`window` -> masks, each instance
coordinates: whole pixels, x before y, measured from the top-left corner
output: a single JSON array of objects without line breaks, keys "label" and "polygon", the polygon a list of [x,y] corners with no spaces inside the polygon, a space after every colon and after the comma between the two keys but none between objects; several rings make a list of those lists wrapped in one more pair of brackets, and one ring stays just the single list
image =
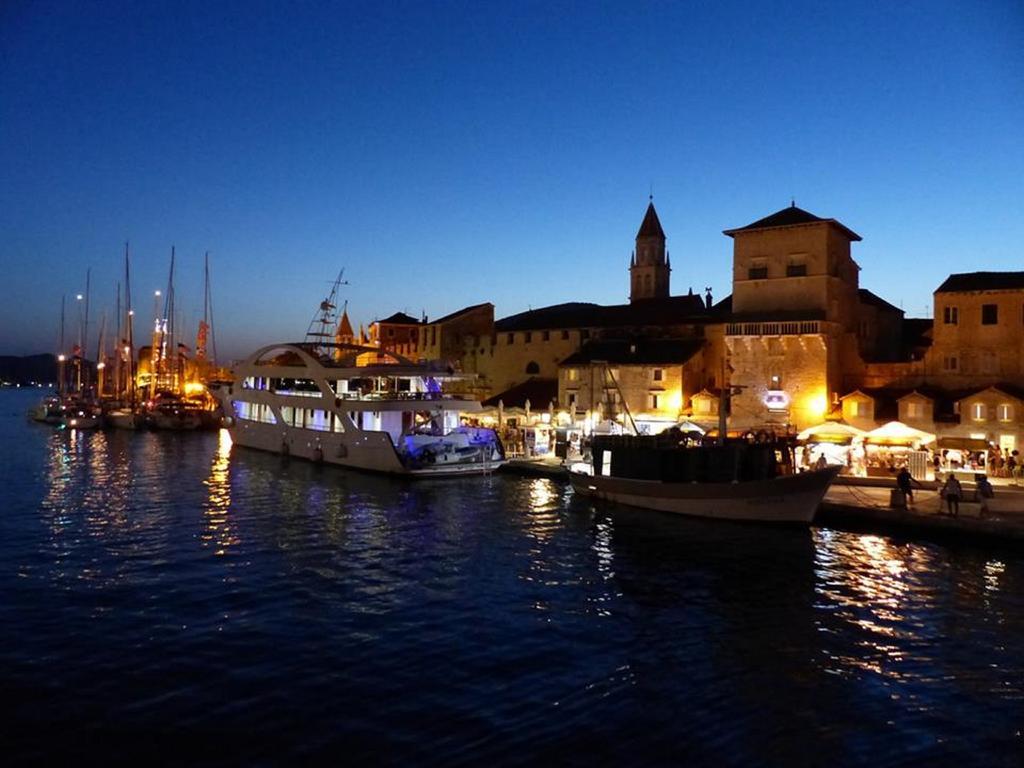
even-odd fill
[{"label": "window", "polygon": [[768,389],[771,390],[780,390],[783,388],[782,384],[781,373],[774,373],[769,376]]},{"label": "window", "polygon": [[567,330],[562,330],[561,332],[561,336],[562,340],[568,340],[569,338],[569,331]]},{"label": "window", "polygon": [[540,373],[540,369],[538,364],[534,361],[530,361],[527,365],[525,371],[527,375],[536,375]]},{"label": "window", "polygon": [[944,324],[953,325],[958,325],[958,308],[954,306],[946,306],[943,310],[943,320]]},{"label": "window", "polygon": [[1000,404],[997,409],[997,416],[1000,422],[1008,422],[1013,420],[1013,407],[1009,404]]},{"label": "window", "polygon": [[577,402],[577,392],[568,392],[567,395],[567,406],[574,406]]},{"label": "window", "polygon": [[958,360],[957,356],[945,356],[943,359],[943,369],[946,371],[954,371],[958,370]]},{"label": "window", "polygon": [[659,394],[655,393],[650,393],[650,408],[656,411],[659,407]]},{"label": "window", "polygon": [[663,381],[663,369],[657,368],[652,371],[652,377],[653,381],[658,382]]},{"label": "window", "polygon": [[919,402],[908,402],[906,412],[907,418],[917,419],[918,418],[922,418],[924,414],[923,404]]},{"label": "window", "polygon": [[579,370],[575,368],[567,368],[567,381],[577,381],[579,377]]},{"label": "window", "polygon": [[983,325],[994,325],[998,323],[998,304],[982,304],[982,319],[981,321]]},{"label": "window", "polygon": [[387,335],[389,338],[393,338],[395,334],[395,332],[394,328],[388,328],[387,331]]},{"label": "window", "polygon": [[976,421],[983,421],[987,419],[987,406],[983,403],[973,403],[970,410],[972,419]]},{"label": "window", "polygon": [[990,350],[982,350],[979,355],[981,373],[986,374],[995,374],[999,372],[999,362],[997,352]]},{"label": "window", "polygon": [[764,279],[768,277],[768,270],[766,264],[761,266],[751,266],[748,271],[748,278],[752,280],[757,279]]},{"label": "window", "polygon": [[582,329],[580,332],[580,336],[581,340],[585,340],[590,338],[590,331],[587,329]]},{"label": "window", "polygon": [[791,264],[787,265],[786,276],[789,277],[806,276],[807,272],[807,266],[803,263],[798,264]]},{"label": "window", "polygon": [[851,405],[851,415],[857,417],[864,417],[868,416],[868,403],[863,401],[853,401]]},{"label": "window", "polygon": [[545,341],[549,341],[550,339],[550,332],[546,330],[542,332],[542,340]]},{"label": "window", "polygon": [[532,340],[532,332],[528,331],[524,333],[524,342],[529,344]]},{"label": "window", "polygon": [[514,333],[508,333],[507,336],[507,344],[510,345],[514,343]]}]

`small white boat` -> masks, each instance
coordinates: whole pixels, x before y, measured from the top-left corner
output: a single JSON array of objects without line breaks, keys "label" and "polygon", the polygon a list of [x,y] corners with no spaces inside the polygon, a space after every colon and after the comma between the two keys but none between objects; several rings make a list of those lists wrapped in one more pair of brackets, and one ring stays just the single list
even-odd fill
[{"label": "small white boat", "polygon": [[740,442],[723,446],[703,446],[685,447],[659,445],[652,439],[621,437],[595,438],[592,463],[580,463],[570,466],[570,479],[575,492],[585,496],[646,509],[707,518],[767,522],[810,523],[830,484],[840,470],[839,465],[797,474],[785,473],[792,468],[792,461],[776,461],[779,448],[772,444],[748,444]]},{"label": "small white boat", "polygon": [[99,407],[87,401],[75,398],[64,400],[62,406],[63,414],[61,423],[64,428],[82,430],[99,428],[102,424],[102,413]]},{"label": "small white boat", "polygon": [[383,349],[352,344],[317,344],[304,342],[272,345],[260,349],[235,368],[235,382],[214,391],[221,400],[234,444],[333,465],[411,476],[469,475],[492,471],[506,462],[503,448],[494,430],[460,425],[459,415],[481,410],[478,399],[441,392],[443,383],[469,378],[438,364],[416,363]]},{"label": "small white boat", "polygon": [[119,429],[124,429],[133,430],[142,428],[145,424],[142,415],[131,408],[127,407],[122,407],[109,410],[104,414],[104,418],[107,425]]},{"label": "small white boat", "polygon": [[63,412],[61,398],[57,396],[47,396],[40,403],[29,410],[28,415],[32,420],[42,423],[54,425],[60,425],[63,420]]}]

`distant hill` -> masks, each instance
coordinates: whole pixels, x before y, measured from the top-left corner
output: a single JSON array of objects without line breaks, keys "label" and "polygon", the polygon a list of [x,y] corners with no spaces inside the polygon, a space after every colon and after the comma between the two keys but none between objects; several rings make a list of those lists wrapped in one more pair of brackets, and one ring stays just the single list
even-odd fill
[{"label": "distant hill", "polygon": [[42,354],[22,357],[10,356],[0,356],[0,384],[7,385],[14,384],[29,385],[33,383],[47,384],[56,382],[58,375],[58,365],[55,356],[51,354]]}]

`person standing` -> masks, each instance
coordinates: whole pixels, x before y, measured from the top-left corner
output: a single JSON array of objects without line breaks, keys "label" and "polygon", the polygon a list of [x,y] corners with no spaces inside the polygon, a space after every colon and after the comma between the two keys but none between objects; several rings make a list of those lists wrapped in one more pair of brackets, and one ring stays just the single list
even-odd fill
[{"label": "person standing", "polygon": [[942,489],[942,495],[946,501],[949,514],[954,517],[958,517],[959,504],[962,494],[962,488],[960,483],[952,472],[947,477],[947,479]]},{"label": "person standing", "polygon": [[907,467],[903,466],[897,475],[896,480],[897,488],[903,493],[908,505],[913,505],[913,494],[912,485],[915,484],[921,487],[919,482],[914,480]]}]

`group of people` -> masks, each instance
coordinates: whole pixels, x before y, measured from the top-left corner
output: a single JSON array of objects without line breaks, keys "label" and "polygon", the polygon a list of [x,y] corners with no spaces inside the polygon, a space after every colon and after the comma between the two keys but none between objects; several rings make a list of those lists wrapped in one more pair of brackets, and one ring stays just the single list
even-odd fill
[{"label": "group of people", "polygon": [[[964,493],[961,483],[951,471],[939,490],[940,496],[946,503],[947,513],[954,517],[958,516],[960,502],[964,497]],[[923,488],[921,483],[912,477],[907,467],[903,467],[896,477],[897,488],[903,493],[908,505],[913,505],[913,487]],[[975,482],[977,497],[981,504],[982,512],[986,511],[987,507],[986,501],[994,496],[994,490],[986,475],[977,475]]]}]

